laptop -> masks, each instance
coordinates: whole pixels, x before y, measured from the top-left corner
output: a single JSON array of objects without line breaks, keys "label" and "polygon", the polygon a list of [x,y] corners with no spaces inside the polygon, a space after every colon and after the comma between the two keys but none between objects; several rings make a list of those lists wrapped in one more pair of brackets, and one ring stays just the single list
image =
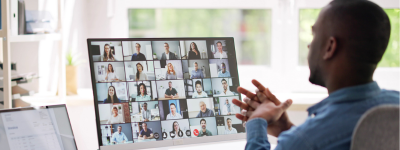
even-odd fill
[{"label": "laptop", "polygon": [[60,105],[42,106],[37,108],[31,107],[10,109],[0,110],[0,144],[2,150],[25,150],[29,149],[46,150],[77,150],[75,139],[73,133],[65,104]]}]

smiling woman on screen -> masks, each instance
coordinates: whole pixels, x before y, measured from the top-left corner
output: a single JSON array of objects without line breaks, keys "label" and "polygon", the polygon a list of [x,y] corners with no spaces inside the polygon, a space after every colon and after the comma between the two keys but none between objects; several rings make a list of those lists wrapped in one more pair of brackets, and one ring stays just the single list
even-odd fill
[{"label": "smiling woman on screen", "polygon": [[110,86],[108,89],[108,95],[106,99],[104,99],[103,103],[120,103],[120,99],[117,97],[115,88],[114,86]]},{"label": "smiling woman on screen", "polygon": [[110,45],[109,44],[105,44],[104,47],[103,57],[103,61],[115,61],[115,59],[111,51]]},{"label": "smiling woman on screen", "polygon": [[122,115],[121,117],[118,113],[118,109],[115,105],[112,110],[112,114],[107,122],[107,124],[110,124],[123,123]]},{"label": "smiling woman on screen", "polygon": [[148,79],[147,75],[143,72],[143,68],[144,69],[142,64],[141,63],[137,63],[136,65],[137,69],[136,78],[135,76],[135,81],[145,80],[149,80]]}]

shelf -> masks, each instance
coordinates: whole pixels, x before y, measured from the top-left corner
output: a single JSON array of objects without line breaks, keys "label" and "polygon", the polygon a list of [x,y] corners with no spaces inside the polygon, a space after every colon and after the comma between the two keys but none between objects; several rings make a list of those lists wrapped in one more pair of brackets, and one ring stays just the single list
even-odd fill
[{"label": "shelf", "polygon": [[10,36],[9,41],[10,42],[35,42],[45,40],[57,41],[61,39],[61,34],[57,33],[54,33],[50,34],[34,34],[26,35]]}]

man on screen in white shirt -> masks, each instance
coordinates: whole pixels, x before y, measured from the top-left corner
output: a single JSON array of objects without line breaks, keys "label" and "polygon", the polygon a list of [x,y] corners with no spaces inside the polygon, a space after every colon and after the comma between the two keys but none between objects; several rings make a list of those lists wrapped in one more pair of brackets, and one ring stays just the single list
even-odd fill
[{"label": "man on screen in white shirt", "polygon": [[196,91],[198,92],[193,93],[192,98],[201,98],[208,97],[207,93],[204,92],[202,88],[201,81],[196,81],[195,83]]},{"label": "man on screen in white shirt", "polygon": [[222,42],[219,41],[215,44],[217,44],[217,47],[218,51],[214,54],[214,58],[217,59],[227,58],[227,53],[221,49],[223,48],[222,43]]},{"label": "man on screen in white shirt", "polygon": [[170,109],[171,113],[167,115],[166,119],[168,120],[171,119],[182,119],[183,118],[180,114],[176,112],[176,105],[173,103],[170,104]]},{"label": "man on screen in white shirt", "polygon": [[147,109],[147,103],[144,103],[143,106],[142,113],[143,121],[146,121],[144,122],[149,121],[151,120],[151,114],[150,110]]},{"label": "man on screen in white shirt", "polygon": [[236,129],[232,127],[232,120],[229,118],[227,118],[227,127],[225,131],[225,134],[236,134],[237,132],[237,130]]},{"label": "man on screen in white shirt", "polygon": [[128,140],[126,136],[122,131],[122,126],[118,126],[117,132],[115,132],[112,136],[111,140],[114,144],[118,144],[127,142]]},{"label": "man on screen in white shirt", "polygon": [[223,88],[224,92],[223,90],[218,96],[230,96],[235,94],[231,92],[228,88],[229,86],[227,80],[223,79],[221,81]]}]

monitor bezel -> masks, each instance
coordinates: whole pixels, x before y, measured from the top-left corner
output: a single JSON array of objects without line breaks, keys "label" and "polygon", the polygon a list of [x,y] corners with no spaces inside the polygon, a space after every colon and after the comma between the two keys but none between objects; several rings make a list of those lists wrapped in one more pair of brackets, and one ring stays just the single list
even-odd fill
[{"label": "monitor bezel", "polygon": [[[98,146],[100,150],[111,150],[115,149],[126,150],[142,148],[152,148],[183,145],[205,143],[221,141],[237,140],[246,138],[246,133],[242,133],[226,135],[219,135],[204,137],[195,138],[177,139],[163,140],[159,141],[147,142],[135,143],[112,145],[102,146],[101,127],[98,106],[97,96],[96,91],[96,84],[93,59],[90,51],[91,42],[100,41],[157,41],[190,40],[231,40],[233,44],[233,50],[236,61],[235,60],[235,65],[238,66],[237,61],[236,53],[236,49],[234,45],[234,37],[175,37],[171,38],[88,38],[87,41],[88,53],[90,69],[91,74],[92,90],[94,101],[94,107],[96,120],[97,136],[98,142]],[[239,73],[237,68],[236,70],[238,81],[238,86],[240,86]],[[241,93],[237,96],[241,99]]]}]

